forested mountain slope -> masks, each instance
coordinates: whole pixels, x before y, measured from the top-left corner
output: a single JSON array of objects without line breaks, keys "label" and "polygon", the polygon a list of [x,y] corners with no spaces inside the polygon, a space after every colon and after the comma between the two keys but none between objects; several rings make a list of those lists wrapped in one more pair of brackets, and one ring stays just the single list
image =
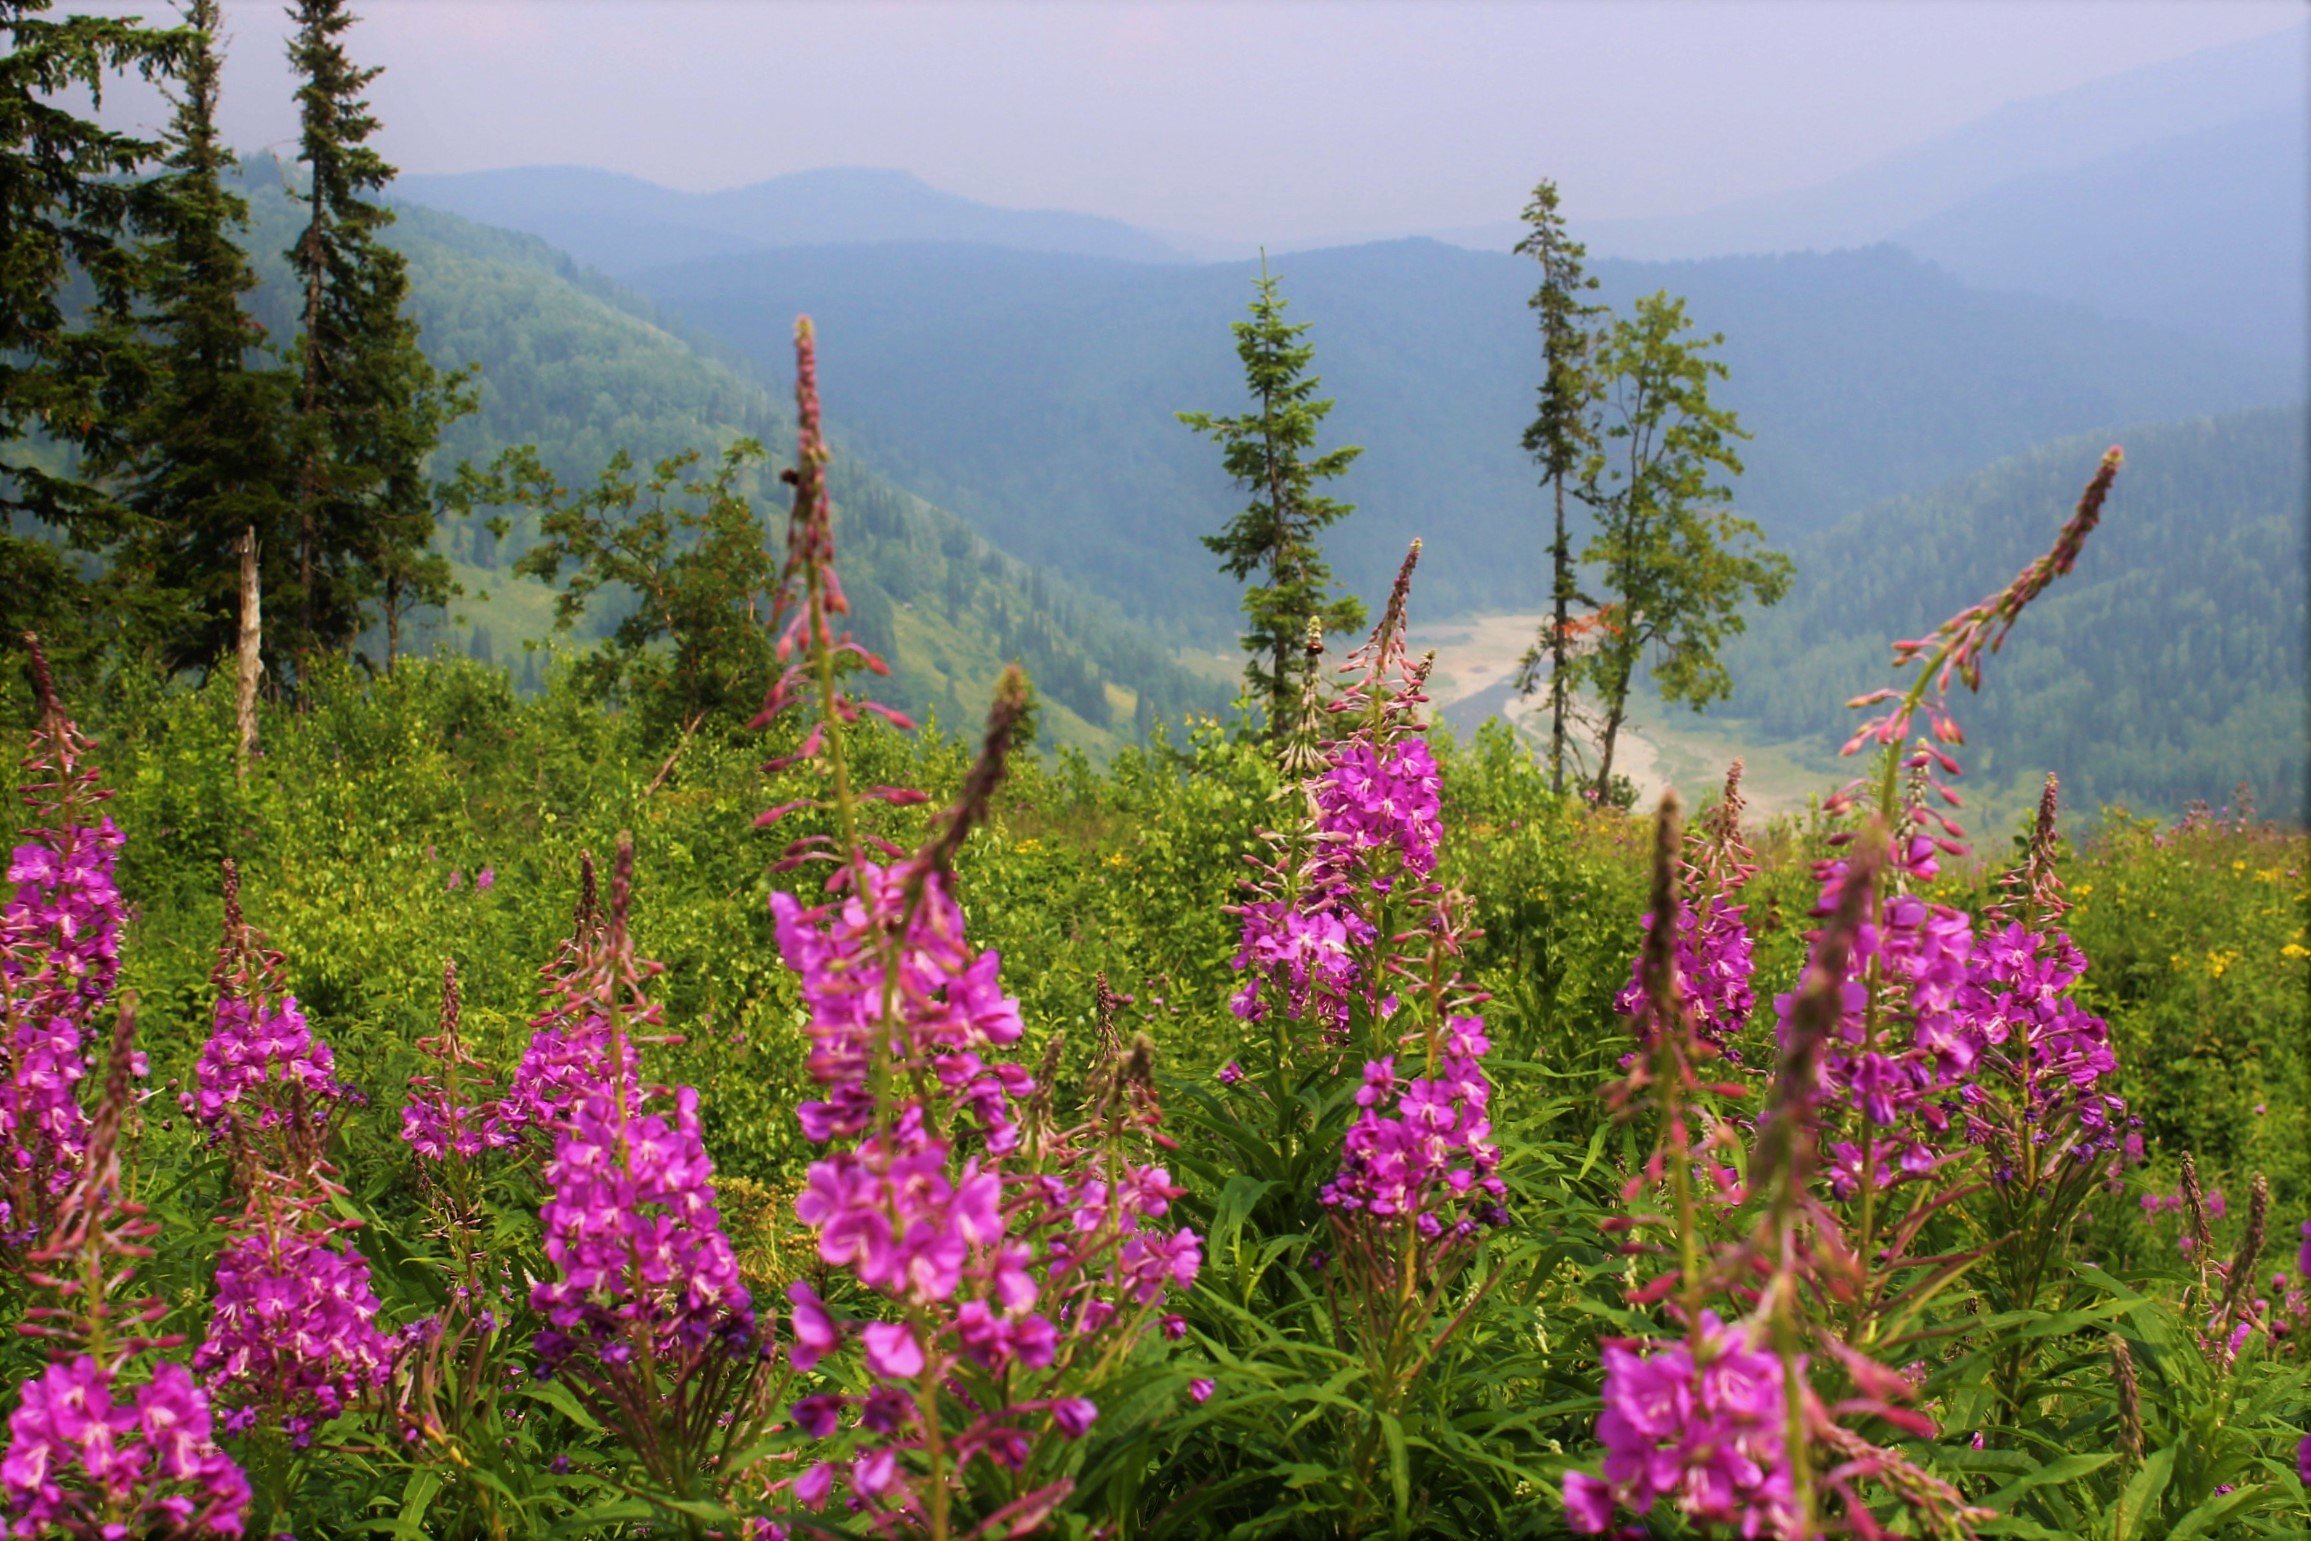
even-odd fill
[{"label": "forested mountain slope", "polygon": [[[481,410],[446,434],[437,470],[528,441],[567,485],[586,485],[621,447],[643,464],[693,448],[712,455],[743,434],[764,439],[776,465],[790,447],[790,420],[778,396],[743,371],[705,355],[656,321],[648,307],[534,238],[408,207],[390,237],[410,258],[414,306],[428,353],[440,367],[482,366]],[[1102,750],[1132,733],[1141,698],[1157,716],[1222,706],[1229,692],[1179,668],[1166,651],[1099,601],[1006,555],[952,516],[881,478],[852,455],[838,453],[835,485],[843,568],[861,636],[893,658],[898,677],[889,697],[909,710],[937,709],[948,723],[975,721],[1003,658],[1019,657],[1044,691],[1056,740]],[[463,566],[468,599],[456,606],[479,626],[448,628],[451,638],[524,668],[517,644],[544,631],[543,594],[509,568],[536,538],[534,517],[516,511],[507,540],[496,542],[478,520],[446,526],[440,542]],[[264,279],[253,307],[277,339],[294,335],[294,313],[283,259],[303,210],[287,196],[278,167],[260,159],[247,174],[254,223],[247,239]],[[764,514],[777,540],[784,499],[764,473]],[[588,617],[587,634],[607,631],[615,612]]]},{"label": "forested mountain slope", "polygon": [[2105,446],[2115,438],[2128,455],[2103,521],[2072,572],[2035,603],[1987,671],[1982,696],[1958,701],[1970,775],[2012,795],[2050,769],[2063,776],[2073,806],[2115,801],[2171,811],[2194,797],[2220,802],[2237,782],[2249,782],[2267,811],[2302,816],[2306,781],[2306,507],[2311,505],[2305,412],[2299,405],[2076,438],[2013,457],[1930,493],[1883,502],[1797,547],[1798,582],[1783,605],[1757,618],[1730,657],[1737,693],[1724,709],[1770,736],[1833,736],[1829,705],[1884,681],[1889,638],[1916,635],[1997,587],[2049,544]]},{"label": "forested mountain slope", "polygon": [[[789,249],[666,267],[634,280],[673,317],[777,371],[794,311],[811,310],[827,338],[829,407],[870,446],[876,465],[1026,558],[1065,569],[1139,614],[1224,624],[1235,598],[1196,538],[1219,528],[1239,502],[1210,449],[1173,420],[1177,409],[1239,410],[1243,386],[1228,327],[1242,315],[1256,265],[1159,266],[968,246],[880,245]],[[1753,434],[1738,501],[1777,540],[1790,541],[1889,495],[1920,491],[2037,443],[2111,422],[2162,420],[2287,400],[2300,389],[2291,370],[2047,301],[1977,292],[1909,255],[1884,247],[1854,253],[1601,265],[1604,298],[1620,305],[1661,287],[1688,297],[1697,326],[1726,334],[1724,396]],[[1526,300],[1537,278],[1530,262],[1422,240],[1294,254],[1276,261],[1293,320],[1309,322],[1324,394],[1338,399],[1324,442],[1366,446],[1340,490],[1360,511],[1326,536],[1342,578],[1377,599],[1410,537],[1425,537],[1424,601],[1437,612],[1529,607],[1542,591],[1542,501],[1519,435],[1532,414],[1539,350]]]}]

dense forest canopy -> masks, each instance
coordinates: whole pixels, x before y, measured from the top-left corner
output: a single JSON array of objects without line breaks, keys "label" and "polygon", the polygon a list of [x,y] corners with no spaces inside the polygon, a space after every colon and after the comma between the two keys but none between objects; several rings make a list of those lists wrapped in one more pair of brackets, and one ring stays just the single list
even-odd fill
[{"label": "dense forest canopy", "polygon": [[2078,802],[2173,810],[2193,799],[2218,801],[2244,783],[2266,809],[2302,814],[2306,792],[2306,508],[2311,506],[2305,411],[2297,406],[2154,426],[2054,443],[1923,495],[1882,503],[1795,547],[1798,582],[1784,605],[1764,612],[1730,651],[1736,692],[1724,709],[1773,736],[1828,735],[1820,703],[1859,691],[1882,667],[1886,636],[1915,636],[1977,595],[1981,571],[2018,567],[2040,541],[2078,468],[2115,437],[2125,445],[2128,465],[2105,525],[2062,587],[2033,612],[2033,625],[2010,642],[1967,716],[1969,733],[1983,744],[1975,777],[2027,792],[2046,771],[2057,771]]}]

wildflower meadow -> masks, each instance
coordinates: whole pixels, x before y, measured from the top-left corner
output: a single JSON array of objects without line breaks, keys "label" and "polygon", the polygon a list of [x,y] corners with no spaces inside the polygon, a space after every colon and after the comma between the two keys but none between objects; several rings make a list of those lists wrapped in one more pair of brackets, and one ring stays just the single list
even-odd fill
[{"label": "wildflower meadow", "polygon": [[29,637],[22,805],[0,932],[6,1014],[0,1291],[11,1393],[0,1493],[12,1535],[588,1537],[2012,1536],[2116,1540],[2311,1535],[2311,983],[2304,840],[2238,804],[2169,822],[2067,809],[2053,779],[2024,825],[1966,828],[1967,697],[2096,532],[2123,456],[2085,467],[2075,508],[2047,510],[2047,552],[1925,637],[1894,642],[1888,684],[1853,701],[1852,782],[1801,818],[1749,818],[1738,761],[1710,797],[1626,813],[1558,791],[1504,728],[1455,742],[1428,713],[1417,542],[1368,635],[1306,634],[1298,700],[1272,737],[1195,719],[1104,765],[1038,752],[1031,681],[1005,673],[984,723],[918,724],[873,698],[885,665],[849,628],[811,327],[799,327],[791,504],[771,615],[775,679],[751,726],[663,753],[561,681],[530,700],[477,664],[415,661],[371,680],[320,670],[299,704],[265,707],[264,753],[236,774],[233,683],[120,695],[87,730]]}]

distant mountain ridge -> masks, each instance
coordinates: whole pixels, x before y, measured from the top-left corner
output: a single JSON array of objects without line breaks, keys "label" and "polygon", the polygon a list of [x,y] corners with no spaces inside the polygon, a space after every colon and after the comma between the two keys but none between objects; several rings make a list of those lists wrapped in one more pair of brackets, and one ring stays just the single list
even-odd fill
[{"label": "distant mountain ridge", "polygon": [[[690,330],[719,339],[775,378],[792,314],[809,309],[826,337],[828,410],[886,472],[1029,560],[1060,568],[1139,616],[1219,627],[1231,620],[1236,596],[1197,542],[1241,504],[1208,447],[1174,421],[1176,410],[1238,411],[1244,391],[1229,332],[1251,291],[1252,265],[1155,266],[970,246],[882,245],[755,252],[643,272],[632,283]],[[1737,500],[1777,540],[1792,540],[1887,496],[1927,488],[2032,445],[2110,421],[2160,420],[2290,399],[2300,387],[2284,368],[2037,299],[1979,293],[1897,249],[1669,264],[1601,263],[1602,297],[1620,306],[1659,287],[1688,297],[1696,326],[1725,333],[1731,379],[1722,393],[1754,434]],[[1527,306],[1534,270],[1522,259],[1415,240],[1300,254],[1276,260],[1293,321],[1308,321],[1324,395],[1338,399],[1323,442],[1366,447],[1341,489],[1359,511],[1325,538],[1343,580],[1376,600],[1410,537],[1425,537],[1424,594],[1437,613],[1525,608],[1542,589],[1541,497],[1519,436],[1532,415],[1539,349]]]},{"label": "distant mountain ridge", "polygon": [[2150,321],[2304,369],[2311,319],[2311,117],[2299,108],[2258,114],[2119,151],[2077,167],[2025,176],[1976,195],[1896,233],[1891,239],[1979,287],[2064,296],[2109,315]]},{"label": "distant mountain ridge", "polygon": [[581,262],[615,276],[669,263],[790,246],[932,241],[956,242],[1154,263],[1184,262],[1186,255],[1160,238],[1118,221],[1069,211],[1006,209],[944,192],[903,171],[865,168],[827,168],[789,174],[739,188],[707,193],[682,192],[622,174],[582,167],[562,166],[400,177],[394,198],[537,235]]},{"label": "distant mountain ridge", "polygon": [[[1821,184],[1666,218],[1574,221],[1575,231],[1598,255],[1654,261],[1849,248],[1889,241],[1935,262],[1971,285],[2049,297],[2210,341],[2289,366],[2301,382],[2306,368],[2306,274],[2311,272],[2311,26],[2298,26],[2015,103]],[[1438,236],[1476,249],[1507,250],[1520,228],[1506,219]]]},{"label": "distant mountain ridge", "polygon": [[2311,24],[2092,80],[2071,89],[2009,104],[1948,133],[1899,151],[1817,186],[1757,197],[1682,216],[1586,222],[1581,231],[1600,254],[1655,260],[1858,246],[1897,237],[1898,232],[2020,177],[2065,171],[2129,150],[2272,112],[2302,112],[2311,95]]}]

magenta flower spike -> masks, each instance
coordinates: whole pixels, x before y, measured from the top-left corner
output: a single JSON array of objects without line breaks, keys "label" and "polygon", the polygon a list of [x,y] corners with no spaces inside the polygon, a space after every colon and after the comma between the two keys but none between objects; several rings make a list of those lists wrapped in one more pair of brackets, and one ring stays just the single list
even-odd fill
[{"label": "magenta flower spike", "polygon": [[217,1444],[206,1398],[183,1365],[161,1362],[144,1384],[124,1389],[87,1354],[56,1362],[21,1388],[19,1405],[8,1421],[8,1450],[0,1462],[0,1480],[19,1535],[241,1537],[250,1493],[247,1478]]},{"label": "magenta flower spike", "polygon": [[303,1448],[321,1425],[353,1408],[365,1395],[386,1383],[392,1347],[376,1323],[379,1308],[365,1258],[343,1235],[352,1227],[321,1214],[323,1199],[273,1174],[263,1175],[219,1257],[209,1331],[192,1359],[231,1434],[244,1434],[262,1424],[282,1431],[296,1448]]},{"label": "magenta flower spike", "polygon": [[[945,1534],[973,1462],[1019,1470],[1041,1441],[1086,1438],[1098,1419],[1095,1377],[1162,1316],[1164,1300],[1193,1281],[1202,1259],[1195,1233],[1163,1223],[1177,1190],[1165,1170],[1131,1154],[1158,1121],[1145,1047],[1124,1051],[1111,1019],[1122,998],[1100,992],[1104,1047],[1083,1125],[1057,1129],[1034,1075],[1005,1057],[1026,1030],[993,951],[972,947],[954,883],[954,857],[987,813],[1028,705],[1025,680],[1014,668],[998,683],[983,751],[927,842],[912,851],[860,828],[865,805],[908,806],[927,800],[913,789],[852,786],[850,736],[868,713],[907,728],[902,716],[847,693],[843,670],[887,671],[839,625],[848,608],[835,574],[812,329],[797,324],[798,451],[786,557],[773,616],[782,668],[755,726],[802,718],[798,745],[765,767],[773,775],[813,762],[815,792],[768,810],[757,826],[812,813],[833,828],[791,840],[776,870],[817,862],[832,868],[820,898],[777,892],[771,902],[780,954],[799,979],[817,1096],[797,1108],[804,1136],[827,1149],[810,1167],[795,1212],[817,1235],[820,1260],[848,1272],[880,1302],[873,1319],[841,1321],[806,1282],[790,1288],[790,1363],[806,1373],[855,1348],[867,1390],[814,1392],[794,1405],[795,1426],[815,1440],[849,1429],[856,1453],[846,1462],[815,1461],[777,1485],[783,1501],[811,1511],[843,1498],[874,1525]],[[1065,1486],[1022,1497],[1003,1519],[1024,1527],[1064,1496]]]},{"label": "magenta flower spike", "polygon": [[14,1534],[239,1536],[251,1491],[243,1473],[216,1443],[208,1398],[183,1365],[159,1361],[139,1383],[133,1362],[175,1342],[148,1333],[166,1310],[157,1298],[122,1298],[159,1227],[121,1193],[118,1140],[137,1065],[132,1011],[124,1005],[115,1023],[104,1091],[92,1117],[83,1172],[62,1203],[51,1237],[33,1259],[27,1277],[36,1294],[21,1330],[49,1344],[50,1364],[21,1387],[0,1469],[0,1482]]},{"label": "magenta flower spike", "polygon": [[[1753,854],[1743,842],[1741,817],[1746,804],[1740,789],[1744,763],[1738,758],[1729,766],[1720,802],[1687,833],[1676,897],[1674,984],[1678,1003],[1698,1041],[1737,1064],[1742,1053],[1734,1043],[1754,1008],[1752,943],[1738,895],[1755,871]],[[1651,1017],[1641,955],[1632,959],[1630,981],[1615,999],[1614,1010],[1632,1023],[1641,1050],[1651,1047]],[[1649,911],[1642,923],[1649,933],[1655,920]]]},{"label": "magenta flower spike", "polygon": [[454,962],[445,964],[443,1002],[438,1033],[417,1043],[419,1052],[440,1067],[436,1074],[419,1073],[410,1078],[410,1095],[403,1108],[402,1139],[422,1161],[439,1164],[453,1158],[470,1163],[487,1151],[512,1145],[518,1136],[506,1127],[502,1103],[487,1096],[493,1085],[487,1066],[466,1049],[460,1033],[461,1001]]},{"label": "magenta flower spike", "polygon": [[5,1057],[0,1100],[0,1233],[20,1247],[43,1235],[62,1196],[75,1180],[84,1155],[88,1120],[78,1100],[93,1019],[110,999],[117,977],[124,906],[113,876],[123,835],[99,807],[110,795],[89,760],[91,746],[61,706],[39,641],[25,634],[41,716],[28,745],[20,791],[31,821],[10,853],[4,903],[0,910],[0,1049]]},{"label": "magenta flower spike", "polygon": [[284,961],[242,917],[238,866],[229,858],[222,863],[224,922],[218,962],[211,975],[219,991],[211,1033],[196,1064],[193,1088],[180,1094],[179,1105],[218,1141],[231,1141],[244,1168],[293,1174],[319,1164],[330,1110],[352,1092],[336,1078],[331,1046],[314,1034],[297,1000],[285,987]]},{"label": "magenta flower spike", "polygon": [[545,1254],[557,1273],[533,1287],[530,1303],[549,1324],[537,1341],[544,1369],[558,1373],[579,1352],[614,1367],[639,1344],[668,1359],[719,1343],[743,1354],[755,1331],[753,1307],[716,1207],[711,1164],[701,1137],[694,1089],[678,1088],[671,1115],[621,1107],[618,1098],[598,1090],[579,1100],[544,1172],[551,1191],[542,1212]]},{"label": "magenta flower spike", "polygon": [[[656,1026],[660,1015],[639,989],[642,981],[659,970],[657,963],[633,963],[634,978],[622,981],[604,973],[610,967],[608,922],[599,903],[592,854],[582,852],[580,893],[570,933],[541,971],[544,1008],[530,1022],[532,1037],[493,1116],[496,1130],[509,1144],[536,1135],[536,1147],[550,1150],[553,1137],[583,1097],[613,1085],[612,1023],[605,1001],[619,1002],[633,1024]],[[632,1054],[621,1056],[617,1077],[630,1101],[640,1095],[640,1085]]]},{"label": "magenta flower spike", "polygon": [[600,1054],[565,1062],[570,1099],[552,1117],[553,1149],[543,1174],[548,1194],[541,1211],[545,1252],[555,1274],[532,1287],[531,1304],[547,1322],[536,1345],[547,1373],[574,1373],[590,1391],[601,1392],[630,1372],[646,1375],[645,1357],[671,1363],[713,1350],[748,1358],[754,1343],[756,1316],[719,1214],[693,1088],[676,1088],[667,1112],[651,1106],[666,1093],[641,1083],[637,1066],[641,1034],[662,1022],[662,1011],[643,988],[661,966],[636,958],[628,927],[634,863],[631,837],[621,835],[612,874],[610,905],[590,943],[588,919],[581,910],[579,958],[561,1003],[567,1015],[588,1024],[586,1039]]},{"label": "magenta flower spike", "polygon": [[1605,1452],[1603,1481],[1583,1473],[1568,1474],[1565,1493],[1569,1524],[1580,1534],[1606,1534],[1617,1507],[1642,1516],[1666,1499],[1691,1522],[1728,1527],[1747,1537],[1785,1535],[1793,1518],[1791,1472],[1785,1453],[1785,1395],[1782,1363],[1746,1324],[1727,1324],[1706,1311],[1693,1338],[1651,1343],[1613,1341],[1604,1347],[1604,1410],[1596,1427]]}]

